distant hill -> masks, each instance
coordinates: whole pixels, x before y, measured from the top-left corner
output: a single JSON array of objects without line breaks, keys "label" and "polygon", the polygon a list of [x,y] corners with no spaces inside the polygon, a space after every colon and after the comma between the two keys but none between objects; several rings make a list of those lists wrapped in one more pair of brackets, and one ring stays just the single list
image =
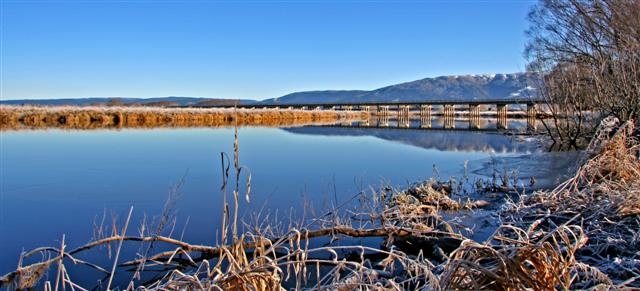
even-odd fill
[{"label": "distant hill", "polygon": [[370,91],[355,90],[311,91],[293,93],[277,98],[264,100],[260,103],[273,104],[304,103],[380,102],[416,101],[439,100],[467,100],[528,98],[535,97],[536,90],[533,86],[538,80],[537,75],[528,73],[514,73],[512,74],[476,75],[454,76],[444,76],[433,78],[428,78],[389,86]]},{"label": "distant hill", "polygon": [[95,97],[93,98],[80,98],[76,99],[72,98],[58,99],[33,99],[11,100],[0,100],[0,104],[15,105],[46,105],[50,106],[61,105],[87,106],[92,105],[129,105],[152,106],[199,106],[232,105],[242,103],[256,102],[252,100],[219,99],[196,97],[166,97],[144,98],[131,98],[109,97]]},{"label": "distant hill", "polygon": [[529,99],[536,96],[535,85],[538,79],[537,74],[525,73],[508,74],[445,76],[418,80],[389,86],[370,91],[360,90],[333,90],[296,92],[277,98],[266,99],[262,101],[205,98],[195,97],[122,98],[110,97],[71,99],[11,100],[0,100],[0,104],[11,104],[18,105],[22,104],[45,105],[76,105],[80,106],[93,105],[106,105],[113,104],[159,106],[226,106],[238,104],[250,105],[273,104],[330,103],[367,102],[389,102],[443,100],[477,100],[490,99],[494,100],[505,99]]}]

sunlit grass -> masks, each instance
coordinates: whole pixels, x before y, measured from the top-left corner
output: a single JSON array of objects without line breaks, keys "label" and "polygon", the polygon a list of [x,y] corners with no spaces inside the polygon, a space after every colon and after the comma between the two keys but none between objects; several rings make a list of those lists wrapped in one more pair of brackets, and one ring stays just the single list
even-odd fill
[{"label": "sunlit grass", "polygon": [[57,128],[80,129],[111,128],[194,127],[243,126],[284,126],[301,125],[313,123],[331,123],[365,119],[368,115],[363,112],[356,112],[321,110],[264,109],[204,108],[174,108],[152,107],[103,107],[91,106],[87,107],[67,106],[42,107],[34,106],[0,106],[0,129],[6,130],[36,128]]}]

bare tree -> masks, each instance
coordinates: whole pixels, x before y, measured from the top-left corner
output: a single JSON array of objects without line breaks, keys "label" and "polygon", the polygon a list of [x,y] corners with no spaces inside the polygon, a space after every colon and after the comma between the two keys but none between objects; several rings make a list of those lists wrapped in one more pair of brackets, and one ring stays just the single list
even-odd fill
[{"label": "bare tree", "polygon": [[529,70],[542,73],[542,95],[548,102],[554,117],[554,125],[548,127],[553,137],[562,141],[575,144],[579,139],[592,133],[596,121],[604,116],[614,115],[622,121],[633,119],[638,123],[640,111],[640,0],[541,0],[529,13],[530,28],[526,31],[529,38],[525,53],[530,59]]}]

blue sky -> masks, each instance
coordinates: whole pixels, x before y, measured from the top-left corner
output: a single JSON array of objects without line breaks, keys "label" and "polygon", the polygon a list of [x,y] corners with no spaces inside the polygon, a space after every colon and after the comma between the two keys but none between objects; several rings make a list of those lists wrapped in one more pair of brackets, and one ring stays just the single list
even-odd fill
[{"label": "blue sky", "polygon": [[1,83],[0,94],[2,99],[45,98],[197,96],[205,97],[261,99],[279,96],[296,91],[334,89],[373,89],[396,83],[443,75],[506,73],[524,70],[526,62],[522,55],[525,39],[526,15],[534,1],[243,1],[223,1],[69,0],[59,1],[1,0]]}]

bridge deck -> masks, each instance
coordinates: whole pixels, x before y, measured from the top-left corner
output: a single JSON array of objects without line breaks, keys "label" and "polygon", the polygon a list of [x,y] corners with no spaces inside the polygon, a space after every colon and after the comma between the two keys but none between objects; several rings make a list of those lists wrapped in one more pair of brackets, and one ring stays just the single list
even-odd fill
[{"label": "bridge deck", "polygon": [[235,107],[248,108],[254,107],[258,108],[265,107],[269,108],[282,107],[322,107],[345,106],[384,106],[423,105],[494,105],[498,104],[503,105],[507,105],[511,104],[516,105],[527,105],[542,104],[546,102],[543,100],[521,99],[497,99],[493,100],[437,100],[415,101],[371,102],[356,102],[316,103],[287,103],[279,104],[275,103],[267,104],[263,104],[259,103],[253,104],[223,105],[199,106],[197,107],[218,107],[231,108]]}]

